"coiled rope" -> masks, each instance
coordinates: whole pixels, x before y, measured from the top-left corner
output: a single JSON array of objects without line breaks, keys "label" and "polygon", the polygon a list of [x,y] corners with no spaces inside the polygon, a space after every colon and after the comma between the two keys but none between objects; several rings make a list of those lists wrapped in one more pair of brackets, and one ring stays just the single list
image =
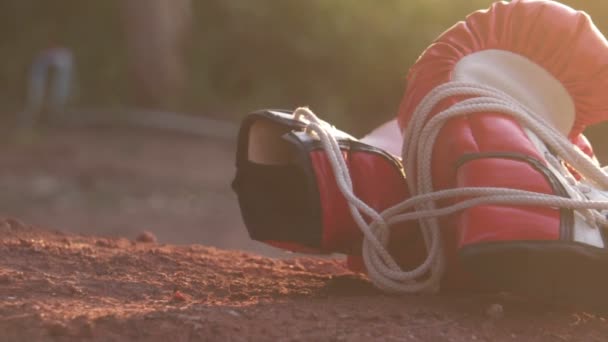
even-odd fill
[{"label": "coiled rope", "polygon": [[[364,235],[362,256],[370,279],[378,289],[393,293],[408,293],[435,292],[439,290],[440,281],[445,271],[445,258],[441,231],[438,218],[475,206],[488,204],[530,206],[541,206],[579,210],[587,220],[601,227],[608,227],[608,219],[598,211],[608,210],[608,201],[596,201],[585,198],[577,199],[515,189],[488,187],[469,187],[434,191],[431,173],[431,157],[434,144],[440,130],[447,121],[456,117],[490,112],[503,114],[512,117],[534,134],[560,158],[579,173],[598,190],[608,190],[608,176],[592,159],[577,148],[564,136],[544,120],[503,92],[488,86],[463,82],[449,82],[435,88],[418,105],[404,134],[403,159],[406,175],[416,175],[406,179],[412,197],[380,213],[373,209],[354,194],[352,180],[341,150],[333,133],[335,129],[320,119],[306,107],[295,109],[294,118],[307,122],[307,131],[319,138],[328,157],[339,188],[346,199],[352,216]],[[403,270],[386,249],[390,236],[390,227],[397,224],[418,219],[427,250],[427,256],[421,264],[412,270]],[[568,185],[575,188],[583,185],[576,182],[556,156],[546,155],[548,162],[570,181]],[[440,101],[455,96],[471,97],[459,102],[429,118],[432,111]],[[467,198],[449,206],[437,208],[436,201],[453,198]],[[371,222],[367,223],[364,217],[370,218]]]}]

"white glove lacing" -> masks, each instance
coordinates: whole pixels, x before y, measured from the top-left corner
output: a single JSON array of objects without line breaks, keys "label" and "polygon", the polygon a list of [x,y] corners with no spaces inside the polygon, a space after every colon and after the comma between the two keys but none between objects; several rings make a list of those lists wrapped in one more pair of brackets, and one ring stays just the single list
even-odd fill
[{"label": "white glove lacing", "polygon": [[[601,190],[608,190],[608,177],[591,158],[578,149],[566,137],[545,121],[502,91],[490,87],[472,83],[450,82],[434,88],[418,105],[404,134],[403,159],[406,175],[416,175],[406,179],[412,197],[380,213],[369,206],[355,195],[348,168],[333,132],[334,128],[318,118],[312,111],[304,107],[294,110],[294,118],[307,122],[307,131],[319,138],[327,154],[339,188],[347,200],[351,214],[364,235],[362,256],[370,279],[378,289],[393,293],[438,292],[440,280],[445,271],[445,258],[438,218],[475,206],[488,204],[530,206],[541,206],[579,210],[587,220],[604,228],[608,225],[608,219],[598,210],[608,210],[608,201],[594,201],[586,199],[575,199],[515,189],[486,187],[471,187],[434,191],[431,173],[431,156],[435,140],[443,125],[452,118],[480,113],[499,113],[512,117],[534,134],[556,154],[562,161],[549,154],[546,160],[566,178],[570,175],[563,162],[576,170],[590,183]],[[386,249],[390,236],[390,226],[410,220],[419,220],[427,251],[427,256],[423,263],[412,270],[402,270]],[[433,109],[440,101],[453,96],[473,97],[459,102],[428,119]],[[467,198],[452,205],[437,208],[436,201],[452,198]],[[576,187],[580,184],[569,177],[570,186]],[[370,223],[366,222],[365,217],[370,218]]]}]

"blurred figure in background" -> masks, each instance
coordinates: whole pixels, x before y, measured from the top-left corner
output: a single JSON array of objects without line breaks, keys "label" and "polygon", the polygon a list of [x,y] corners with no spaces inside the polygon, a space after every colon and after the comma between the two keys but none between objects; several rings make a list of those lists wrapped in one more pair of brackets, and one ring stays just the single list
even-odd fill
[{"label": "blurred figure in background", "polygon": [[23,127],[31,128],[38,120],[41,113],[47,111],[54,115],[59,115],[63,114],[70,100],[72,90],[73,72],[73,58],[71,50],[69,48],[53,43],[46,47],[34,60],[30,69],[26,103],[26,107],[24,113],[20,118],[21,120],[20,125]]}]

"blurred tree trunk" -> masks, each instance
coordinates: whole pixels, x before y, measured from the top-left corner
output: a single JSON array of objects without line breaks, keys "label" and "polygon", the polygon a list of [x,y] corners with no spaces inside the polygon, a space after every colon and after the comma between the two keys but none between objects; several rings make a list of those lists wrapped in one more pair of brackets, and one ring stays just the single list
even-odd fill
[{"label": "blurred tree trunk", "polygon": [[166,109],[177,109],[182,106],[184,90],[187,85],[187,74],[186,52],[191,33],[192,17],[192,5],[191,0],[123,0],[123,15],[126,37],[126,41],[128,45],[130,74],[134,88],[137,105],[151,108]]}]

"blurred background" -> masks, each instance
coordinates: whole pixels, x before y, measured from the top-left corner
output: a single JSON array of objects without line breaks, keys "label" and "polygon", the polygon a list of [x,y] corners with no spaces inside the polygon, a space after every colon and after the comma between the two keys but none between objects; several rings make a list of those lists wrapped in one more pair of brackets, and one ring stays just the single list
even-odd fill
[{"label": "blurred background", "polygon": [[[0,0],[0,111],[3,124],[0,151],[0,215],[14,216],[34,224],[81,232],[130,237],[146,229],[156,234],[161,242],[203,244],[273,253],[271,249],[249,241],[241,222],[236,199],[229,187],[234,170],[234,135],[240,119],[253,110],[264,108],[292,108],[307,104],[321,116],[357,137],[394,116],[405,86],[405,73],[421,52],[439,34],[472,11],[489,6],[489,0],[360,0],[251,0]],[[46,84],[53,81],[36,78],[47,62],[51,65],[68,65],[69,90],[59,87],[59,111],[83,118],[81,125],[36,125],[57,114],[38,107],[35,83]],[[579,0],[562,2],[590,13],[602,32],[607,32],[608,2]],[[15,121],[35,127],[25,138],[11,135]],[[605,145],[601,127],[588,131],[593,142],[601,146]],[[122,125],[119,117],[138,112],[133,125]],[[50,80],[62,70],[49,68]]]}]

